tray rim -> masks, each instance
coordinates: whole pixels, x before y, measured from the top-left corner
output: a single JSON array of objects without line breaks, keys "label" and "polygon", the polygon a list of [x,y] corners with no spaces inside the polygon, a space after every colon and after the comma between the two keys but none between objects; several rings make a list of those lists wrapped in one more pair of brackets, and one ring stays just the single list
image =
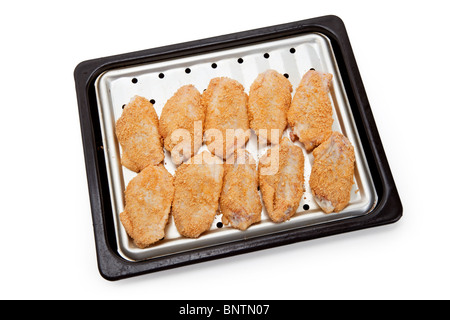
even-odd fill
[{"label": "tray rim", "polygon": [[[98,268],[102,277],[108,280],[115,280],[199,262],[272,247],[396,222],[401,218],[403,209],[375,122],[343,21],[338,16],[330,15],[320,17],[198,40],[84,61],[77,65],[74,72],[82,137],[96,248]],[[104,72],[110,69],[172,59],[190,55],[272,40],[310,32],[321,32],[330,39],[354,116],[358,116],[357,127],[362,143],[373,179],[377,179],[378,202],[371,214],[282,232],[278,234],[265,235],[255,238],[179,253],[173,255],[136,262],[123,259],[115,250],[107,235],[108,222],[103,215],[108,209],[108,184],[101,181],[102,162],[100,148],[102,140],[95,131],[96,110],[95,80]],[[363,125],[360,129],[359,122]]]}]

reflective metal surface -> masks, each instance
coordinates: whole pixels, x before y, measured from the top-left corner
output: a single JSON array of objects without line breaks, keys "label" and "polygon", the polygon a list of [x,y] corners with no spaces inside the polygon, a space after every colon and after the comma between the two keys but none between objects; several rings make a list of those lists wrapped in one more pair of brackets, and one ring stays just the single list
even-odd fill
[{"label": "reflective metal surface", "polygon": [[[332,221],[369,214],[377,202],[377,196],[355,125],[331,45],[326,37],[317,32],[289,38],[178,59],[107,71],[96,79],[96,89],[103,141],[116,233],[117,246],[120,255],[129,260],[136,261],[226,243]],[[313,157],[304,150],[305,158],[305,192],[297,212],[289,221],[278,224],[271,222],[263,208],[261,222],[242,232],[226,226],[218,227],[217,223],[221,221],[221,215],[217,215],[210,230],[197,239],[186,239],[178,233],[171,217],[163,240],[146,249],[138,249],[129,238],[119,220],[119,215],[124,209],[124,191],[127,184],[137,174],[120,165],[121,150],[115,135],[115,123],[122,113],[122,107],[136,94],[154,101],[155,110],[159,116],[165,103],[181,85],[192,84],[201,92],[206,88],[211,78],[222,76],[233,78],[243,84],[247,93],[258,74],[268,69],[274,69],[288,77],[293,86],[294,92],[304,74],[311,68],[333,74],[332,86],[330,94],[333,106],[333,130],[341,132],[348,137],[355,148],[356,164],[354,182],[349,205],[340,213],[324,214],[313,199],[308,183]],[[266,152],[266,148],[258,148],[256,136],[253,132],[246,147],[257,160]],[[176,168],[171,161],[170,154],[166,152],[164,164],[170,173],[175,174]],[[283,135],[288,135],[290,130],[286,130]],[[199,153],[206,147],[202,146]]]}]

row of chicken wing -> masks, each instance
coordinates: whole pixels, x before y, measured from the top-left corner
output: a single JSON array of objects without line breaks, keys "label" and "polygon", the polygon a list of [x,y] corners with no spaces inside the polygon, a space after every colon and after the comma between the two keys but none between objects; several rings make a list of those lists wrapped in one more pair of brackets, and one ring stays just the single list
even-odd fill
[{"label": "row of chicken wing", "polygon": [[[304,157],[302,148],[292,143],[298,138],[307,152],[313,152],[314,160],[309,182],[315,200],[325,213],[339,212],[349,204],[353,180],[355,156],[353,147],[347,138],[340,133],[332,131],[333,117],[329,91],[332,75],[319,72],[312,69],[304,75],[292,99],[292,85],[286,77],[274,70],[268,70],[257,77],[246,94],[242,85],[235,80],[225,77],[213,78],[202,95],[193,85],[182,86],[166,103],[159,119],[152,104],[145,98],[136,96],[126,106],[116,124],[116,134],[122,149],[121,161],[124,166],[140,174],[131,180],[125,191],[125,209],[120,215],[120,219],[127,232],[138,247],[145,248],[163,238],[165,228],[171,212],[178,232],[185,237],[196,238],[210,228],[218,210],[222,213],[222,222],[242,231],[261,220],[262,203],[258,190],[260,189],[264,206],[271,220],[278,223],[289,220],[296,212],[304,192]],[[272,146],[257,164],[245,147],[252,129],[260,140]],[[163,147],[171,153],[172,161],[178,166],[174,177],[163,167],[164,154]],[[288,126],[292,129],[290,139],[281,135]],[[197,154],[204,141],[208,150]]]}]

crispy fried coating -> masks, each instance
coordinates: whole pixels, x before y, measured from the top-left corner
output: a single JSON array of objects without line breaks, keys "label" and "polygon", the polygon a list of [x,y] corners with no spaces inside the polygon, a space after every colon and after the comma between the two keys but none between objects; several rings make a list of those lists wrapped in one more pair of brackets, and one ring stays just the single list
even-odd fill
[{"label": "crispy fried coating", "polygon": [[206,231],[210,229],[211,225],[214,220],[219,204],[219,198],[222,187],[223,177],[223,167],[222,160],[212,155],[207,151],[203,151],[178,167],[175,173],[175,181],[174,179],[175,193],[172,208],[172,212],[177,230],[183,236],[191,238],[196,238]]},{"label": "crispy fried coating", "polygon": [[294,144],[285,136],[279,145],[271,148],[260,160],[258,168],[259,176],[259,183],[264,205],[271,220],[275,222],[281,222],[289,220],[295,213],[298,208],[301,198],[304,192],[304,157],[302,149]]},{"label": "crispy fried coating", "polygon": [[164,147],[171,152],[172,161],[177,165],[193,156],[202,145],[203,133],[203,126],[205,115],[204,109],[201,100],[201,93],[192,85],[185,85],[178,89],[174,95],[168,100],[164,106],[159,120],[160,132],[164,140]]},{"label": "crispy fried coating", "polygon": [[121,161],[122,165],[135,172],[139,172],[149,165],[156,165],[162,162],[164,158],[163,148],[161,138],[159,131],[159,123],[157,114],[152,104],[147,99],[135,95],[125,107],[121,116],[116,123],[116,134],[119,142],[122,148],[122,152]]},{"label": "crispy fried coating", "polygon": [[313,70],[309,70],[303,77],[297,88],[287,115],[288,123],[292,130],[290,138],[294,140],[296,136],[304,145],[306,150],[309,152],[319,145],[331,135],[333,122],[332,115],[332,107],[329,95],[329,88],[332,78],[332,74],[326,74]]},{"label": "crispy fried coating", "polygon": [[239,149],[244,147],[250,137],[250,133],[247,110],[248,96],[244,91],[244,87],[237,81],[226,77],[212,78],[207,88],[202,95],[202,101],[206,111],[205,124],[205,139],[208,149],[212,153],[224,159],[226,159],[234,153],[234,150]]},{"label": "crispy fried coating", "polygon": [[[234,156],[229,158],[227,162],[224,166],[224,174],[223,185],[219,203],[220,203],[220,210],[223,215],[221,220],[225,224],[229,224],[234,228],[245,230],[251,225],[260,221],[261,217],[262,206],[260,196],[258,190],[258,177],[257,173],[256,162],[249,152],[245,149],[241,149],[236,152]],[[232,159],[235,161],[228,161]]]},{"label": "crispy fried coating", "polygon": [[145,248],[165,237],[165,228],[168,221],[174,192],[173,179],[172,175],[161,165],[155,166],[149,165],[130,181],[125,190],[125,209],[120,215],[120,219],[128,234],[139,248]]},{"label": "crispy fried coating", "polygon": [[[279,143],[283,132],[287,125],[287,115],[291,102],[292,98],[291,94],[292,90],[292,86],[289,80],[277,71],[270,69],[258,75],[250,87],[248,109],[250,128],[253,129],[260,139],[263,139],[270,143]],[[279,130],[272,138],[271,130]]]},{"label": "crispy fried coating", "polygon": [[313,151],[314,160],[309,183],[315,200],[325,213],[338,212],[342,211],[349,203],[351,195],[351,190],[353,183],[355,157],[354,148],[348,139],[339,132],[333,132],[329,138]]}]

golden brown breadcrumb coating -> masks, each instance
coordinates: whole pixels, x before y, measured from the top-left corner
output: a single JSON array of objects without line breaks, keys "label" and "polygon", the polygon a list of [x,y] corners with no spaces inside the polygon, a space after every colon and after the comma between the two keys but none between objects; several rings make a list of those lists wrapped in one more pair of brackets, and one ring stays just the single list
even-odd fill
[{"label": "golden brown breadcrumb coating", "polygon": [[313,70],[309,70],[303,77],[297,88],[287,115],[288,123],[292,130],[291,135],[291,139],[298,138],[304,145],[306,150],[309,152],[319,145],[331,135],[333,122],[331,101],[329,95],[329,87],[332,78],[332,74],[326,74]]},{"label": "golden brown breadcrumb coating", "polygon": [[234,153],[234,150],[239,149],[244,147],[250,137],[250,133],[247,110],[248,96],[244,91],[244,87],[237,81],[226,77],[221,77],[217,78],[213,78],[210,82],[207,89],[202,93],[202,101],[205,108],[206,115],[205,120],[205,139],[208,149],[212,153],[224,159],[226,159]]},{"label": "golden brown breadcrumb coating", "polygon": [[259,183],[264,205],[270,218],[275,222],[282,222],[290,219],[296,213],[302,196],[304,192],[304,157],[302,149],[291,142],[288,138],[284,137],[279,145],[271,148],[267,152],[260,160],[258,169],[259,175]]},{"label": "golden brown breadcrumb coating", "polygon": [[177,230],[183,236],[191,238],[197,238],[204,232],[209,230],[217,212],[219,203],[219,198],[222,187],[223,175],[223,167],[222,160],[212,155],[207,151],[203,151],[179,166],[175,173],[175,181],[174,179],[175,193],[172,208],[172,212]]},{"label": "golden brown breadcrumb coating", "polygon": [[165,228],[168,221],[174,192],[173,179],[172,175],[161,165],[155,166],[149,165],[130,181],[125,190],[125,209],[120,215],[120,219],[128,234],[139,248],[145,248],[165,237]]},{"label": "golden brown breadcrumb coating", "polygon": [[146,99],[139,96],[134,96],[131,100],[125,107],[121,116],[116,123],[116,135],[122,148],[121,163],[129,169],[135,172],[139,172],[149,165],[156,165],[162,162],[164,158],[164,154],[163,150],[162,141],[159,131],[159,123],[157,114],[152,104]]},{"label": "golden brown breadcrumb coating", "polygon": [[173,162],[177,165],[193,156],[201,146],[203,141],[203,126],[205,115],[204,109],[201,100],[201,93],[192,85],[185,85],[178,89],[172,97],[165,104],[162,111],[159,122],[161,134],[164,140],[164,146],[166,150],[170,151]]},{"label": "golden brown breadcrumb coating", "polygon": [[349,140],[340,133],[334,131],[329,138],[313,151],[314,161],[309,182],[314,198],[321,208],[327,213],[342,211],[348,204],[351,196],[350,192],[353,184],[355,156],[354,149]]},{"label": "golden brown breadcrumb coating", "polygon": [[224,174],[223,185],[219,203],[220,203],[220,210],[223,215],[221,220],[225,225],[229,224],[233,227],[241,230],[245,230],[251,225],[260,221],[261,217],[262,206],[260,196],[258,190],[258,177],[257,173],[256,162],[247,150],[241,149],[235,153],[233,157],[234,161],[228,161],[224,166]]},{"label": "golden brown breadcrumb coating", "polygon": [[[291,103],[291,98],[292,86],[290,82],[286,77],[274,70],[270,69],[258,75],[250,87],[248,109],[250,128],[253,129],[260,139],[266,140],[270,143],[279,143],[283,133],[287,125],[287,113]],[[278,130],[278,133],[272,139],[271,130]]]}]

